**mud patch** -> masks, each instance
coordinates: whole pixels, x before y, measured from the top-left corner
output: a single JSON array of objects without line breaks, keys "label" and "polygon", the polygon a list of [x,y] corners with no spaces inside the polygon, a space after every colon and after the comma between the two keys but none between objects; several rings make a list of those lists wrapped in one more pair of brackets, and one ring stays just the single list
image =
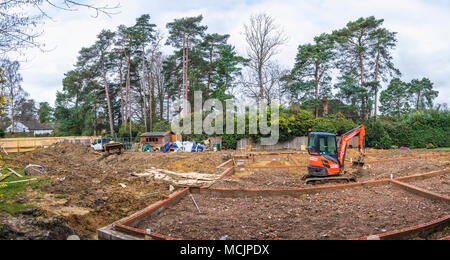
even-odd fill
[{"label": "mud patch", "polygon": [[[49,217],[45,216],[35,216],[31,217],[27,216],[11,217],[4,222],[0,231],[0,240],[65,240],[69,236],[74,234],[74,231],[66,224],[65,220],[61,218]],[[36,215],[42,214],[39,211]]]}]

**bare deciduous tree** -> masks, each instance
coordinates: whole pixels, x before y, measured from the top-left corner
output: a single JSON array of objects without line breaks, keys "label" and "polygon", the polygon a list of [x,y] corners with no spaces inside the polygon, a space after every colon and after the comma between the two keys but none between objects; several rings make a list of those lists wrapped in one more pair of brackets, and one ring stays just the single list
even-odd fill
[{"label": "bare deciduous tree", "polygon": [[5,59],[0,61],[0,65],[4,68],[6,81],[4,85],[6,97],[10,105],[6,108],[9,113],[12,125],[12,131],[15,131],[16,126],[15,125],[15,119],[17,118],[18,112],[17,108],[20,104],[21,99],[27,97],[28,95],[23,89],[21,85],[23,79],[19,71],[20,67],[20,63],[16,61],[12,61]]},{"label": "bare deciduous tree", "polygon": [[[109,5],[99,6],[95,4],[90,4],[89,1],[55,0],[9,0],[5,1],[0,1],[0,54],[5,54],[14,51],[20,51],[25,48],[32,47],[43,49],[46,46],[37,40],[42,35],[42,31],[36,31],[39,25],[45,17],[50,18],[48,13],[50,8],[55,8],[67,11],[78,11],[77,7],[93,10],[95,13],[94,18],[102,14],[109,16],[113,15],[120,6],[119,4],[112,6]],[[28,12],[18,11],[20,10],[29,10]]]},{"label": "bare deciduous tree", "polygon": [[249,25],[244,25],[246,39],[248,46],[247,53],[250,61],[249,65],[252,70],[254,70],[257,75],[257,79],[259,90],[259,100],[265,100],[264,85],[264,69],[272,58],[279,53],[279,47],[285,44],[288,40],[283,31],[279,26],[275,24],[274,19],[265,13],[251,16]]},{"label": "bare deciduous tree", "polygon": [[[274,62],[269,62],[264,68],[261,75],[264,97],[264,99],[268,105],[277,102],[281,105],[282,101],[284,98],[284,84],[282,80],[285,76],[289,74],[289,70],[282,69],[280,65]],[[243,86],[243,93],[247,95],[247,96],[256,100],[260,99],[260,86],[258,83],[259,75],[256,71],[252,71],[247,73],[247,77],[241,77],[241,86]]]},{"label": "bare deciduous tree", "polygon": [[158,29],[154,34],[154,40],[152,41],[150,49],[148,50],[149,62],[148,76],[149,90],[149,111],[150,127],[150,131],[152,131],[153,127],[153,116],[155,112],[153,109],[154,106],[153,101],[155,81],[154,78],[154,69],[156,56],[161,46],[161,43],[163,39],[163,35]]}]

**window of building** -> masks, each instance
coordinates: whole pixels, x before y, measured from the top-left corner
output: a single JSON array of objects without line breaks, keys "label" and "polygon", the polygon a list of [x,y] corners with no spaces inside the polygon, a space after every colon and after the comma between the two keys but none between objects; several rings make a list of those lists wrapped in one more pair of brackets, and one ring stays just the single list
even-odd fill
[{"label": "window of building", "polygon": [[160,141],[158,140],[160,139],[156,138],[147,137],[146,140],[146,142],[151,143],[149,142],[153,142],[154,143]]}]

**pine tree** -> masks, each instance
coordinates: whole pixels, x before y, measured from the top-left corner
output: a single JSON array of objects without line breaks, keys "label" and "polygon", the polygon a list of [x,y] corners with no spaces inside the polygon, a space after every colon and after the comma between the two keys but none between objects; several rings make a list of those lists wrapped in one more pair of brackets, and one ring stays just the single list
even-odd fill
[{"label": "pine tree", "polygon": [[39,119],[40,123],[50,123],[53,119],[53,114],[54,110],[53,109],[48,102],[43,102],[39,103],[39,111],[38,109]]},{"label": "pine tree", "polygon": [[172,22],[167,24],[166,26],[169,31],[169,36],[166,45],[170,45],[176,48],[182,48],[183,81],[184,107],[185,114],[187,111],[187,104],[189,92],[190,84],[190,69],[190,51],[192,47],[200,43],[201,39],[204,35],[207,28],[207,26],[200,25],[201,21],[202,21],[204,16],[200,15],[196,17],[191,17],[176,19]]},{"label": "pine tree", "polygon": [[314,39],[315,43],[311,44],[299,45],[296,58],[296,62],[291,73],[291,80],[293,81],[290,87],[290,91],[296,96],[301,95],[301,101],[306,102],[311,100],[315,100],[315,114],[317,119],[319,116],[319,111],[320,97],[326,97],[330,95],[330,88],[331,78],[330,73],[333,66],[333,62],[335,54],[334,42],[328,34],[324,34]]},{"label": "pine tree", "polygon": [[[367,18],[362,18],[348,23],[345,28],[333,32],[333,36],[337,42],[338,50],[338,59],[336,63],[337,68],[340,69],[342,75],[352,75],[359,79],[359,85],[363,88],[368,89],[367,79],[369,62],[375,58],[371,49],[373,45],[375,32],[378,30],[383,21],[382,19],[378,20],[372,16]],[[366,120],[370,113],[371,102],[367,95],[361,95],[361,98],[365,98],[361,102],[362,115]]]},{"label": "pine tree", "polygon": [[375,59],[370,61],[369,65],[373,72],[372,72],[374,99],[375,104],[374,107],[374,116],[376,120],[378,109],[378,95],[380,87],[381,81],[387,82],[390,77],[397,76],[401,76],[400,71],[394,66],[393,62],[393,58],[391,53],[396,46],[397,41],[395,32],[391,32],[384,28],[380,28],[374,32],[372,36],[373,38],[373,42],[370,53],[372,57],[375,57]]},{"label": "pine tree", "polygon": [[387,115],[392,116],[398,118],[402,115],[410,111],[410,103],[411,99],[408,93],[408,84],[402,81],[398,78],[393,78],[390,82],[386,90],[381,92],[380,101],[381,105],[380,109],[383,115]]},{"label": "pine tree", "polygon": [[230,45],[223,45],[218,48],[219,50],[219,56],[215,63],[216,72],[213,74],[212,83],[211,93],[211,97],[223,101],[234,98],[230,94],[226,94],[228,90],[236,85],[236,80],[241,74],[242,66],[247,60],[242,57],[237,55],[234,47]]},{"label": "pine tree", "polygon": [[202,44],[201,42],[201,47],[206,53],[206,57],[209,62],[208,80],[207,84],[206,93],[206,97],[207,99],[210,95],[211,86],[213,74],[216,68],[216,60],[218,56],[219,49],[226,44],[227,40],[229,39],[229,35],[220,35],[216,33],[212,34],[207,34],[204,38]]},{"label": "pine tree", "polygon": [[411,81],[408,85],[408,93],[414,96],[415,98],[415,103],[416,111],[422,110],[428,108],[432,108],[434,99],[438,96],[439,92],[434,90],[433,89],[433,84],[428,78],[424,78],[421,80],[415,79]]},{"label": "pine tree", "polygon": [[113,45],[114,41],[115,34],[108,30],[104,30],[97,36],[98,40],[94,45],[99,58],[99,66],[101,69],[101,73],[106,96],[108,112],[110,131],[111,135],[115,135],[114,124],[114,120],[111,105],[110,91],[107,78],[106,59],[108,57],[108,53],[110,52]]},{"label": "pine tree", "polygon": [[[150,23],[150,15],[146,14],[141,16],[142,17],[137,18],[135,26],[132,28],[133,32],[133,39],[137,42],[134,44],[142,46],[141,52],[142,62],[141,69],[142,67],[141,86],[143,94],[144,99],[146,95],[146,79],[148,78],[146,74],[146,60],[145,56],[146,52],[146,46],[155,40],[154,33],[154,29],[156,25]],[[153,127],[153,109],[153,99],[152,101],[153,93],[153,83],[151,79],[149,82],[148,96],[149,95],[149,120],[150,132]],[[146,106],[146,102],[147,101],[143,100],[143,112],[145,128],[148,130],[147,125]],[[149,73],[151,76],[151,67]],[[153,63],[153,60],[149,62]]]}]

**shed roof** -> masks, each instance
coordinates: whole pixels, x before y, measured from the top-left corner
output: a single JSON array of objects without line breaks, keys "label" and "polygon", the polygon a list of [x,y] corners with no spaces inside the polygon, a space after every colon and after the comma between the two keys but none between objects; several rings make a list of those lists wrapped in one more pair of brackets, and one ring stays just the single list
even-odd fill
[{"label": "shed roof", "polygon": [[166,136],[170,134],[174,134],[174,133],[170,131],[168,132],[148,132],[141,135],[141,137],[162,137]]}]

